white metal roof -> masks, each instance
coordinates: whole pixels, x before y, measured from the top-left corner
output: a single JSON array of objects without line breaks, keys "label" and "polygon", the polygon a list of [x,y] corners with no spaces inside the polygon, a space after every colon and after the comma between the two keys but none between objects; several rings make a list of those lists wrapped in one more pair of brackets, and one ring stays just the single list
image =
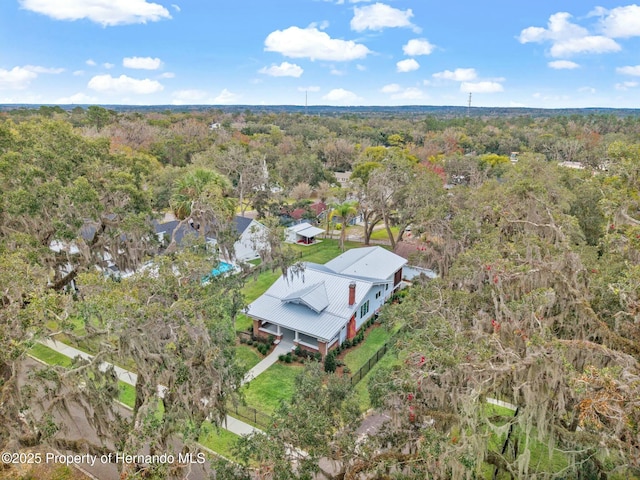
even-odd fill
[{"label": "white metal roof", "polygon": [[304,237],[310,238],[325,232],[323,229],[313,226],[307,222],[301,223],[288,228],[288,230],[292,231],[299,235],[306,236]]},{"label": "white metal roof", "polygon": [[408,262],[407,260],[381,247],[375,246],[352,249],[347,251],[325,264],[325,267],[337,273],[344,275],[356,277],[364,277],[381,280],[387,279]]},{"label": "white metal roof", "polygon": [[[349,320],[372,287],[373,283],[359,279],[355,280],[344,276],[315,269],[313,265],[306,264],[305,271],[292,277],[281,277],[261,296],[249,305],[247,312],[250,316],[321,339],[331,340]],[[319,312],[309,305],[306,300],[317,307],[322,303],[317,303],[324,293],[329,304]],[[349,305],[349,283],[356,283],[356,296],[354,305]],[[292,298],[302,298],[306,301],[299,303],[291,302]]]},{"label": "white metal roof", "polygon": [[310,286],[294,292],[282,299],[284,302],[299,303],[304,304],[318,313],[325,309],[329,304],[329,302],[325,286],[324,281]]}]

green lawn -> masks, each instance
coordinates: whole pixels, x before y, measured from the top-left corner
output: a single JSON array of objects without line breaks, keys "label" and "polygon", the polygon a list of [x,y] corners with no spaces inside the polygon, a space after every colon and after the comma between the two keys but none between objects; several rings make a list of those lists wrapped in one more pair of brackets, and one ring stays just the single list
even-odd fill
[{"label": "green lawn", "polygon": [[133,409],[135,403],[136,393],[135,386],[119,381],[119,401],[124,404]]},{"label": "green lawn", "polygon": [[366,334],[364,341],[357,346],[350,348],[344,358],[345,365],[348,366],[352,373],[354,373],[359,369],[388,341],[392,334],[392,332],[386,328],[381,326],[371,329],[368,334]]},{"label": "green lawn", "polygon": [[235,350],[238,363],[242,364],[247,371],[257,364],[263,357],[253,348],[249,346],[241,344],[242,345],[237,345]]},{"label": "green lawn", "polygon": [[372,378],[372,374],[384,366],[391,366],[399,362],[398,358],[392,353],[386,353],[371,370],[354,388],[355,394],[358,399],[359,406],[363,412],[371,408],[368,386],[369,379]]},{"label": "green lawn", "polygon": [[302,371],[303,367],[296,365],[284,365],[280,363],[276,363],[242,388],[248,406],[252,407],[267,414],[272,414],[279,405],[281,400],[288,400],[293,396],[294,390],[294,382],[297,375]]},{"label": "green lawn", "polygon": [[[373,232],[370,238],[372,240],[388,240],[389,238],[387,232],[385,228],[381,228],[383,229],[376,230]],[[395,238],[397,236],[399,231],[398,227],[391,227],[392,234],[393,234]]]},{"label": "green lawn", "polygon": [[[291,247],[300,254],[300,260],[316,263],[323,264],[343,253],[339,247],[339,240],[335,239],[322,239],[320,243],[309,246],[292,245]],[[353,242],[345,242],[345,251],[354,248],[363,246],[361,243]]]},{"label": "green lawn", "polygon": [[29,354],[34,357],[43,362],[49,365],[54,365],[61,366],[66,368],[70,367],[72,363],[72,359],[66,356],[61,354],[54,350],[44,345],[38,343],[29,350]]},{"label": "green lawn", "polygon": [[240,437],[233,433],[223,429],[214,427],[211,423],[205,422],[202,428],[203,432],[199,439],[199,443],[228,459],[238,461],[233,454],[233,447],[234,445]]}]

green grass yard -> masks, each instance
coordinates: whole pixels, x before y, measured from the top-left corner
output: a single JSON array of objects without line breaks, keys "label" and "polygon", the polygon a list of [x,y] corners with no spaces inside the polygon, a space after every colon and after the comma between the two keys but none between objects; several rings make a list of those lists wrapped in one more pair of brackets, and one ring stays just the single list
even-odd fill
[{"label": "green grass yard", "polygon": [[354,373],[364,365],[389,339],[393,333],[385,327],[380,326],[372,329],[366,334],[364,341],[359,344],[359,345],[348,350],[344,358],[345,365]]},{"label": "green grass yard", "polygon": [[237,435],[221,428],[217,428],[207,421],[202,428],[202,433],[199,439],[199,443],[211,450],[231,460],[238,461],[238,460],[233,453],[234,444],[241,438]]},{"label": "green grass yard", "polygon": [[[371,236],[371,240],[387,240],[387,242],[389,238],[387,232],[385,228],[383,228],[374,231]],[[396,237],[397,237],[399,231],[398,227],[391,227],[392,234]]]},{"label": "green grass yard", "polygon": [[291,399],[294,393],[294,387],[295,379],[304,367],[297,365],[284,365],[280,363],[276,363],[242,388],[248,406],[265,413],[269,415],[273,413],[279,405],[282,400],[287,400]]},{"label": "green grass yard", "polygon": [[253,367],[262,360],[263,357],[257,352],[255,348],[249,347],[251,346],[241,344],[236,346],[235,352],[238,363],[242,365],[247,371]]}]

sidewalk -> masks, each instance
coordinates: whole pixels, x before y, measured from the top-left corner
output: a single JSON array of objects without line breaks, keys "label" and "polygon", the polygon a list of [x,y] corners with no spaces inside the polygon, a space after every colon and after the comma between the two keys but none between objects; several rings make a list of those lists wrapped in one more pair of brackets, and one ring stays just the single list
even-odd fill
[{"label": "sidewalk", "polygon": [[252,368],[247,373],[242,381],[242,386],[255,378],[277,362],[279,355],[285,354],[290,352],[294,344],[289,340],[282,339],[281,341],[270,354]]},{"label": "sidewalk", "polygon": [[[40,343],[63,355],[71,358],[80,357],[84,359],[91,360],[93,356],[53,339],[43,339]],[[231,416],[227,415],[224,424],[220,427],[240,436],[260,432],[262,431]],[[137,379],[137,375],[120,367],[113,365],[119,380],[130,385],[135,386]],[[100,370],[106,370],[111,364],[107,362],[103,362],[100,366]],[[158,394],[161,395],[166,388],[162,385],[158,385]],[[268,359],[271,355],[264,359],[263,362]],[[258,373],[262,373],[268,366]],[[274,361],[277,361],[277,354]],[[277,348],[272,354],[276,352]]]}]

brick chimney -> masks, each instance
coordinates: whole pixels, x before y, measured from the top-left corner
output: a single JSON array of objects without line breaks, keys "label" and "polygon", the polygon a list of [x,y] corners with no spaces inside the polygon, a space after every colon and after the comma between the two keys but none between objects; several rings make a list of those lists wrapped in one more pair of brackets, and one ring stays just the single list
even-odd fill
[{"label": "brick chimney", "polygon": [[349,306],[351,306],[355,304],[356,290],[356,283],[352,281],[349,285]]}]

